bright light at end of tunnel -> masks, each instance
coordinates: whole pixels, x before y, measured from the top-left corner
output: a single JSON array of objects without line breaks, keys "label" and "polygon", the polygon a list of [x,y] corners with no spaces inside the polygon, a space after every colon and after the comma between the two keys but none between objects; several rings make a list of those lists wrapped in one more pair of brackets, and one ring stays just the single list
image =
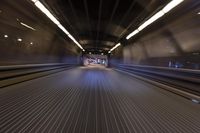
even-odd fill
[{"label": "bright light at end of tunnel", "polygon": [[38,0],[32,0],[30,1],[34,2],[35,6],[43,12],[50,20],[58,26],[58,28],[60,28],[67,36],[68,34],[68,36],[78,47],[84,51],[85,51],[82,46],[77,42],[79,41],[76,41],[74,37],[71,35],[70,34],[64,27],[65,26],[62,26],[60,22],[55,18],[53,14],[51,14],[51,12]]},{"label": "bright light at end of tunnel", "polygon": [[155,14],[141,25],[137,28],[139,29],[137,29],[131,33],[126,37],[127,40],[134,36],[144,29],[151,24],[163,16],[178,5],[184,1],[185,0],[173,0],[167,4],[164,8]]}]

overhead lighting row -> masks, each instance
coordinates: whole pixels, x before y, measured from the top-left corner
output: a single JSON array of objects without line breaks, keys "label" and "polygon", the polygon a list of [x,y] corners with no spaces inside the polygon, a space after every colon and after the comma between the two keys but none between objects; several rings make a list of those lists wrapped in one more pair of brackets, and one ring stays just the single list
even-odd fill
[{"label": "overhead lighting row", "polygon": [[[131,38],[137,34],[151,24],[163,16],[175,7],[184,1],[185,0],[173,0],[167,4],[164,8],[155,14],[141,25],[135,30],[126,37],[127,40]],[[115,49],[120,46],[120,43],[119,43],[113,47],[108,53],[110,53]]]},{"label": "overhead lighting row", "polygon": [[146,21],[140,26],[126,37],[127,40],[134,36],[144,29],[151,24],[163,16],[171,10],[177,6],[185,0],[173,0],[167,4],[164,8],[155,14],[150,18]]},{"label": "overhead lighting row", "polygon": [[[17,38],[18,43],[19,42],[22,42],[24,40],[21,38]],[[4,38],[8,39],[6,38],[10,37],[6,34],[4,36]],[[30,45],[33,45],[35,43],[31,42],[30,41]]]},{"label": "overhead lighting row", "polygon": [[85,51],[83,48],[76,40],[62,25],[60,23],[50,12],[39,0],[32,0],[30,1],[34,2],[35,6],[41,10],[47,17],[61,29],[74,43],[81,49],[83,50],[81,51]]},{"label": "overhead lighting row", "polygon": [[112,49],[109,49],[111,50],[107,53],[110,53],[115,49],[121,45],[121,43],[116,44]]}]

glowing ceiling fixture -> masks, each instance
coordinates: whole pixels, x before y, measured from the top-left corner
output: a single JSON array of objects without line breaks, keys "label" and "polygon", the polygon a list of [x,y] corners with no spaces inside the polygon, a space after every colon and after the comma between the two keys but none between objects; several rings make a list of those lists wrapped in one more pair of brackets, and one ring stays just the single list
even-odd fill
[{"label": "glowing ceiling fixture", "polygon": [[52,19],[52,23],[53,22],[57,25],[61,24],[60,23],[50,12],[40,1],[36,1],[35,4],[35,6],[39,8],[51,21]]},{"label": "glowing ceiling fixture", "polygon": [[116,44],[112,49],[109,49],[111,50],[107,53],[110,53],[115,49],[121,45],[121,43]]},{"label": "glowing ceiling fixture", "polygon": [[163,16],[178,5],[184,1],[185,0],[173,0],[167,4],[164,8],[155,14],[141,25],[137,28],[139,29],[137,29],[131,33],[126,37],[127,40],[139,33],[141,31],[148,26]]},{"label": "glowing ceiling fixture", "polygon": [[8,35],[4,35],[4,38],[8,38]]},{"label": "glowing ceiling fixture", "polygon": [[200,15],[200,12],[198,12],[198,15]]},{"label": "glowing ceiling fixture", "polygon": [[50,12],[39,0],[32,0],[30,1],[34,2],[35,6],[41,10],[50,20],[54,23],[67,35],[68,35],[68,36],[78,47],[82,49],[82,51],[85,51],[81,45],[80,46],[79,42],[77,42],[73,36],[64,28],[65,27],[60,24],[60,23]]},{"label": "glowing ceiling fixture", "polygon": [[30,0],[35,3],[36,2],[39,0]]},{"label": "glowing ceiling fixture", "polygon": [[173,0],[165,6],[162,10],[165,14],[166,13],[168,12],[178,5],[185,0]]},{"label": "glowing ceiling fixture", "polygon": [[22,39],[20,38],[18,38],[17,41],[22,42]]},{"label": "glowing ceiling fixture", "polygon": [[126,38],[127,40],[130,39],[130,38],[140,32],[139,31],[137,28],[136,30],[129,34]]},{"label": "glowing ceiling fixture", "polygon": [[37,30],[32,27],[24,23],[20,22],[20,24],[27,28],[31,29],[32,30],[34,31]]},{"label": "glowing ceiling fixture", "polygon": [[69,35],[70,34],[60,23],[58,26],[65,34]]},{"label": "glowing ceiling fixture", "polygon": [[164,12],[162,11],[160,11],[154,15],[140,26],[138,29],[140,31],[141,31],[148,26],[160,18],[164,15]]}]

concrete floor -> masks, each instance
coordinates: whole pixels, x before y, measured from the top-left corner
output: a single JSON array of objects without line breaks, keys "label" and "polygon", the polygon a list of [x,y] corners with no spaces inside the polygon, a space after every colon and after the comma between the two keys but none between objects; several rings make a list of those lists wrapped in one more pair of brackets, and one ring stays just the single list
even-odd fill
[{"label": "concrete floor", "polygon": [[188,100],[149,84],[124,74],[120,73],[108,68],[87,67],[80,67],[70,70],[61,72],[44,77],[11,86],[0,90],[0,133],[18,132],[23,133],[31,132],[46,133],[50,132],[53,133],[61,132],[66,133],[200,133],[200,106]]}]

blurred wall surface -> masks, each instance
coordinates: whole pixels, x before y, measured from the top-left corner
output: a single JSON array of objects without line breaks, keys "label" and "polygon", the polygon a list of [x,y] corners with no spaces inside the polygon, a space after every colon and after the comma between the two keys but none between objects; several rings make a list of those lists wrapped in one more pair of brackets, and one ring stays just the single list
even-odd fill
[{"label": "blurred wall surface", "polygon": [[78,62],[79,50],[75,44],[63,33],[58,29],[56,25],[49,20],[44,14],[35,7],[31,1],[23,0],[1,0],[0,3],[0,65],[28,64],[43,63],[58,63],[62,62],[69,63],[73,63]]},{"label": "blurred wall surface", "polygon": [[129,44],[124,47],[123,51],[124,63],[132,64],[147,65],[157,66],[172,67],[181,68],[200,69],[200,1],[190,0],[192,1],[186,1],[176,9],[175,9],[165,16],[159,20],[134,37],[128,41]]}]

